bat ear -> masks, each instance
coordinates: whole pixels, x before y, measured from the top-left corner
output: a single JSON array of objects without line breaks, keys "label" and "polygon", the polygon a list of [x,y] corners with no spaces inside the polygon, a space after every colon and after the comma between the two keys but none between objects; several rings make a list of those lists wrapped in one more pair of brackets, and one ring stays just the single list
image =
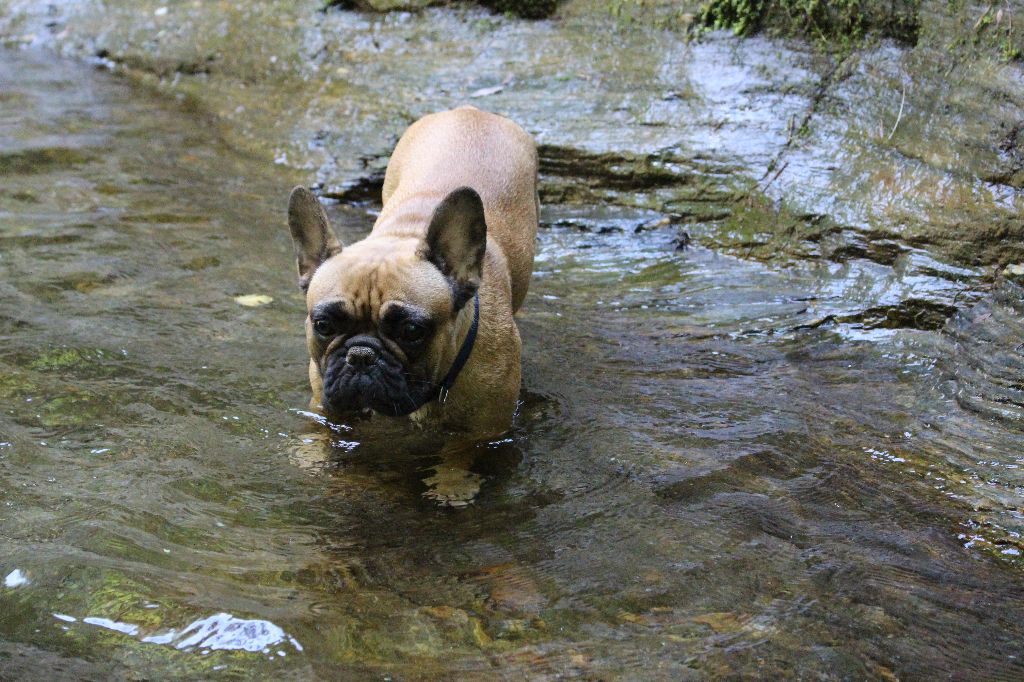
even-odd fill
[{"label": "bat ear", "polygon": [[481,280],[487,233],[483,203],[478,193],[468,186],[453,191],[435,208],[426,236],[425,258],[435,265],[452,283],[455,294],[455,310],[460,309],[478,290]]},{"label": "bat ear", "polygon": [[316,269],[329,258],[341,252],[343,246],[334,234],[325,211],[315,195],[309,190],[301,186],[293,189],[289,198],[288,213],[288,223],[294,246],[297,264],[300,288],[305,292]]}]

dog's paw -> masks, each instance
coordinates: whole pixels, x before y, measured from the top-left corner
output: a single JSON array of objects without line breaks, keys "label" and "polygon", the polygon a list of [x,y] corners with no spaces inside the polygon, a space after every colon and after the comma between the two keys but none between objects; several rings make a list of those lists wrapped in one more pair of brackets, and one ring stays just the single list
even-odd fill
[{"label": "dog's paw", "polygon": [[480,490],[483,480],[481,476],[460,467],[443,464],[439,464],[432,469],[434,473],[423,481],[428,488],[423,494],[424,498],[442,507],[458,508],[470,505],[475,499]]}]

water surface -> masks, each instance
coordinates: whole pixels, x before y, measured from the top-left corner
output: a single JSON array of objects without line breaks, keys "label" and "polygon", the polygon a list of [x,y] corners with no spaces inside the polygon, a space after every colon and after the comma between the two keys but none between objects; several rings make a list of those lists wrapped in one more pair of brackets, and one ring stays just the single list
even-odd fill
[{"label": "water surface", "polygon": [[[432,446],[403,438],[398,448],[373,447],[344,426],[326,430],[308,413],[302,312],[283,213],[287,190],[305,178],[233,151],[187,102],[168,102],[100,71],[25,51],[0,55],[0,522],[0,669],[12,677],[477,678],[484,677],[686,679],[717,675],[835,678],[1022,678],[1024,623],[1020,346],[1021,288],[1004,282],[990,293],[975,274],[908,251],[891,262],[743,261],[694,244],[683,249],[676,227],[635,230],[651,218],[641,211],[586,205],[547,206],[531,292],[520,322],[525,344],[523,406],[509,438],[481,446],[472,471],[484,482],[472,506],[442,509],[423,495],[442,461]],[[372,224],[373,205],[330,207],[344,241],[358,239]],[[960,308],[950,325],[920,316]],[[255,293],[273,301],[244,307],[235,298]]]}]

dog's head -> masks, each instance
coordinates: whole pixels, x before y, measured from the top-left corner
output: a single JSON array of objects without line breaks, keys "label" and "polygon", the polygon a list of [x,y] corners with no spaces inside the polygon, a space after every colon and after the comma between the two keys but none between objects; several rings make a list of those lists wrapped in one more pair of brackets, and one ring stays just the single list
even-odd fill
[{"label": "dog's head", "polygon": [[486,243],[486,227],[480,195],[468,187],[455,190],[442,200],[430,216],[425,238],[416,235],[423,231],[395,231],[343,247],[334,234],[322,206],[310,191],[299,187],[290,194],[288,217],[298,265],[299,285],[306,293],[307,312],[306,331],[309,353],[322,382],[322,406],[329,414],[369,408],[384,415],[399,416],[411,413],[437,395],[438,387],[458,352],[459,313],[474,296],[480,284]]}]

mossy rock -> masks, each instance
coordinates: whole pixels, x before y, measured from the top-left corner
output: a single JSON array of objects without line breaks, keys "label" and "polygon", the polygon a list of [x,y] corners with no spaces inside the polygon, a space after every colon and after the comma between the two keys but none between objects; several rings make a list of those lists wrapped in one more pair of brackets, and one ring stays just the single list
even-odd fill
[{"label": "mossy rock", "polygon": [[908,44],[916,44],[920,27],[921,0],[708,0],[698,13],[697,24],[707,28],[732,30],[736,35],[749,35],[763,31],[778,35],[796,35],[829,42],[860,39],[869,33],[875,33]]},{"label": "mossy rock", "polygon": [[29,368],[36,370],[62,370],[76,365],[83,361],[82,353],[78,349],[72,348],[59,348],[46,351],[30,363]]}]

